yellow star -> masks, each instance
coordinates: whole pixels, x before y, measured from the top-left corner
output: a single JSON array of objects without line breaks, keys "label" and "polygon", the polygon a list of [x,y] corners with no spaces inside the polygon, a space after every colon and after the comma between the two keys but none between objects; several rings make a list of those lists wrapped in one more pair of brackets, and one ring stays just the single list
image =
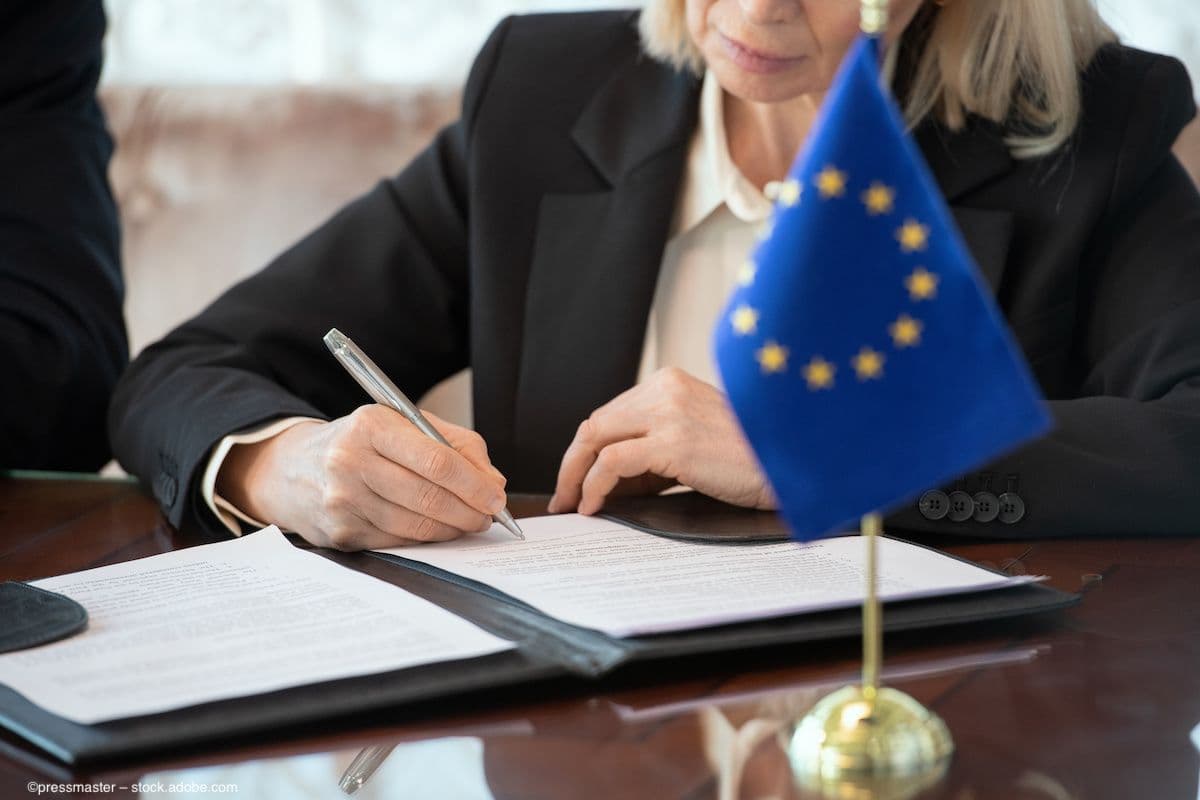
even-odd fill
[{"label": "yellow star", "polygon": [[776,194],[778,203],[786,207],[791,207],[798,204],[802,194],[803,188],[799,182],[793,178],[789,178],[778,185]]},{"label": "yellow star", "polygon": [[830,165],[825,167],[816,177],[816,185],[822,196],[827,199],[836,197],[840,197],[844,194],[848,178],[847,174]]},{"label": "yellow star", "polygon": [[885,357],[880,353],[868,347],[864,346],[852,360],[853,365],[860,381],[876,379],[882,376]]},{"label": "yellow star", "polygon": [[922,323],[906,314],[902,314],[893,324],[889,326],[889,331],[897,347],[901,348],[919,345],[923,327]]},{"label": "yellow star", "polygon": [[788,349],[779,345],[772,340],[768,340],[766,344],[756,352],[756,357],[764,373],[769,374],[782,372],[786,369],[788,354]]},{"label": "yellow star", "polygon": [[928,271],[923,267],[918,267],[912,274],[905,279],[905,284],[913,301],[932,299],[936,294],[939,279],[936,275]]},{"label": "yellow star", "polygon": [[743,304],[736,308],[731,316],[731,321],[734,331],[739,335],[747,335],[755,333],[757,329],[757,324],[759,317],[759,312],[752,308]]},{"label": "yellow star", "polygon": [[804,368],[803,373],[810,390],[814,391],[833,388],[834,378],[837,367],[816,355]]},{"label": "yellow star", "polygon": [[753,284],[755,277],[757,268],[755,263],[750,260],[746,260],[739,268],[736,279],[738,285],[742,287],[748,287]]},{"label": "yellow star", "polygon": [[895,191],[884,184],[876,181],[862,194],[861,198],[871,216],[875,216],[892,212],[894,205]]},{"label": "yellow star", "polygon": [[897,230],[896,235],[904,252],[910,253],[926,249],[929,233],[929,228],[910,218]]}]

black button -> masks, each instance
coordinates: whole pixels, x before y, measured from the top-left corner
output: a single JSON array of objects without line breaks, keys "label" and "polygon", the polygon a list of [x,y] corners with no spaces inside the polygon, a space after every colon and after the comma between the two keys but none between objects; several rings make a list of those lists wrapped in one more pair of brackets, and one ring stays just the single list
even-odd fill
[{"label": "black button", "polygon": [[982,523],[989,523],[995,520],[998,516],[1000,512],[1000,502],[996,495],[987,491],[981,491],[976,493],[973,497],[975,508],[973,517],[975,521]]},{"label": "black button", "polygon": [[962,522],[972,518],[974,511],[974,502],[971,496],[962,490],[957,490],[949,494],[948,499],[949,506],[948,519],[953,522]]},{"label": "black button", "polygon": [[1001,522],[1007,524],[1014,524],[1020,521],[1024,516],[1026,512],[1026,507],[1022,498],[1016,492],[1005,492],[999,496],[999,512],[998,517]]},{"label": "black button", "polygon": [[950,511],[948,496],[940,490],[928,490],[920,498],[918,505],[921,514],[927,519],[936,521],[944,518]]}]

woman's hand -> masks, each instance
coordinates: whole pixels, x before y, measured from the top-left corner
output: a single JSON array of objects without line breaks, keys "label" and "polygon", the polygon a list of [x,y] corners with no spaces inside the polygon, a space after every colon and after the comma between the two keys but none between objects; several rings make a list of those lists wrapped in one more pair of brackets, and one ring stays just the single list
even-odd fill
[{"label": "woman's hand", "polygon": [[648,381],[625,392],[596,411],[581,424],[561,463],[555,494],[548,508],[553,513],[576,510],[587,515],[598,512],[610,494],[651,493],[678,483],[732,504],[765,509],[776,507],[774,496],[722,392],[678,369],[670,368],[657,371]]},{"label": "woman's hand", "polygon": [[296,532],[314,545],[349,550],[389,547],[417,541],[443,541],[491,526],[490,516],[506,506],[505,479],[491,464],[482,438],[472,431],[425,414],[450,443],[452,448],[429,439],[399,413],[380,405],[368,405],[332,422],[303,422],[263,442],[233,447],[218,473],[217,493],[250,516]]}]

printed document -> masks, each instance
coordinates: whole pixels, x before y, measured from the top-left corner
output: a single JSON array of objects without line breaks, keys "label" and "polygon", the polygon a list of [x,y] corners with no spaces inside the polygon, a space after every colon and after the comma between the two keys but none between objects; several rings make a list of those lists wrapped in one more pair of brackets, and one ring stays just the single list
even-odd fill
[{"label": "printed document", "polygon": [[422,664],[475,657],[510,649],[513,645],[406,591],[292,546],[275,527],[240,538],[37,581],[33,585],[75,598],[90,614],[87,630],[70,638],[31,649],[0,655],[0,681],[54,714],[85,724],[164,711],[185,706],[341,678],[385,672]]},{"label": "printed document", "polygon": [[[518,542],[500,526],[450,542],[399,547],[379,551],[427,564],[488,585],[565,622],[619,636],[659,633],[858,605],[864,598],[865,553],[859,536],[831,538],[808,543],[784,542],[754,545],[703,544],[670,540],[600,518],[568,514],[522,519],[520,524],[528,540]],[[879,595],[884,602],[1001,588],[1038,579],[1026,576],[1011,579],[931,550],[883,537],[878,541]]]}]

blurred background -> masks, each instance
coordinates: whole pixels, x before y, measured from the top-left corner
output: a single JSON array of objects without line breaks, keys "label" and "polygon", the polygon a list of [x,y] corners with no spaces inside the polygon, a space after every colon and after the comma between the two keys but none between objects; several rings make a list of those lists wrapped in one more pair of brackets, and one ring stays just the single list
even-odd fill
[{"label": "blurred background", "polygon": [[[110,21],[102,92],[118,147],[112,175],[123,215],[128,324],[134,353],[198,310],[233,281],[254,271],[352,197],[401,168],[457,110],[458,93],[474,55],[493,26],[507,13],[629,7],[637,0],[106,0]],[[1178,56],[1200,77],[1200,3],[1195,0],[1098,0],[1099,8],[1128,44]],[[425,402],[453,420],[469,422],[462,377]],[[1177,149],[1195,175],[1200,168],[1200,136],[1195,125]]]},{"label": "blurred background", "polygon": [[[472,57],[492,27],[506,14],[596,8],[622,8],[636,5],[636,0],[106,0],[111,22],[105,78],[109,84],[301,84],[345,86],[365,83],[457,85],[464,79]],[[1133,45],[1183,57],[1195,75],[1200,68],[1200,4],[1192,0],[1099,0],[1098,5],[1110,23]]]}]

